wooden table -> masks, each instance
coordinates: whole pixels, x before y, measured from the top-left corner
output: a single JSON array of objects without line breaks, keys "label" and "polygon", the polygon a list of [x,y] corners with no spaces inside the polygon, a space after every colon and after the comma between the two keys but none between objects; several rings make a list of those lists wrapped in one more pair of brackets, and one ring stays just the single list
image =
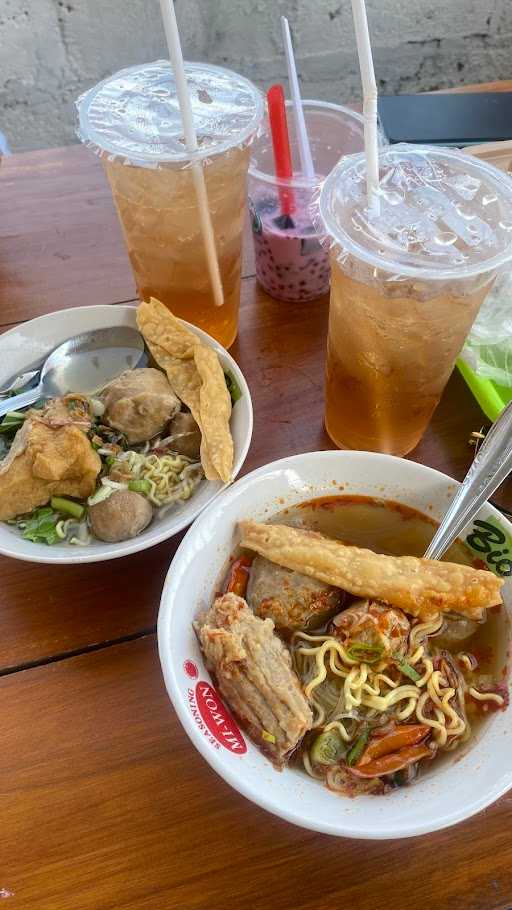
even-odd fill
[{"label": "wooden table", "polygon": [[[156,650],[155,625],[161,587],[178,539],[131,558],[81,567],[48,567],[0,559],[0,899],[20,910],[208,910],[249,907],[255,910],[311,910],[349,907],[358,910],[407,910],[429,906],[454,910],[505,910],[512,905],[512,797],[505,797],[487,811],[454,829],[404,842],[358,842],[314,834],[286,824],[243,799],[220,780],[190,745],[164,691]],[[2,217],[0,224],[0,328],[64,307],[102,303],[114,305],[134,299],[135,290],[108,189],[97,159],[81,146],[14,155],[0,166]],[[327,300],[296,306],[274,302],[257,287],[247,243],[239,339],[232,349],[251,386],[255,410],[254,438],[244,472],[283,455],[331,447],[322,425],[322,386]],[[486,421],[458,375],[454,373],[426,436],[411,457],[461,479],[472,458],[469,434]],[[501,490],[500,503],[511,505],[510,487]]]}]

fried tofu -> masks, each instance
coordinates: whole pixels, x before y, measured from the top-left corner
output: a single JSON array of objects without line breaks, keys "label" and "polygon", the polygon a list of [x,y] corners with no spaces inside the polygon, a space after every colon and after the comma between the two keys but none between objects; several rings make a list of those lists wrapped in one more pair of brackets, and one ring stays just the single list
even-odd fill
[{"label": "fried tofu", "polygon": [[73,423],[63,426],[49,426],[41,417],[31,416],[25,422],[18,432],[7,456],[0,464],[0,520],[11,519],[48,503],[52,496],[59,494],[84,499],[94,492],[98,475],[101,469],[101,461],[84,432]]}]

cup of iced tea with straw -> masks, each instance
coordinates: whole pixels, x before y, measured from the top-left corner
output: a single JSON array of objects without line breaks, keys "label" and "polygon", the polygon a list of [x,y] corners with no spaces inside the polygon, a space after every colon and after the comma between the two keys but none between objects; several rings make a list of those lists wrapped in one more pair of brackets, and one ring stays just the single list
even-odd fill
[{"label": "cup of iced tea with straw", "polygon": [[[198,149],[191,154],[185,140],[175,72],[167,59],[119,71],[82,95],[77,102],[80,138],[101,157],[120,219],[140,299],[158,298],[179,316],[199,326],[228,348],[237,335],[240,293],[242,240],[246,201],[246,186],[251,144],[263,115],[263,100],[259,91],[250,81],[229,70],[203,63],[184,64]],[[211,262],[204,240],[204,226],[194,171],[199,163],[202,170],[222,289],[222,305],[216,300],[211,278]]]},{"label": "cup of iced tea with straw", "polygon": [[423,435],[471,326],[499,271],[512,260],[512,182],[503,172],[458,151],[425,146],[398,145],[379,149],[377,138],[377,91],[364,0],[351,0],[362,80],[365,153],[342,160],[324,182],[319,201],[319,218],[331,250],[331,289],[326,370],[326,428],[336,446],[404,455],[411,451]]},{"label": "cup of iced tea with straw", "polygon": [[366,162],[364,154],[344,159],[327,178],[320,197],[320,216],[331,247],[331,289],[326,371],[326,429],[337,446],[404,455],[415,447],[425,430],[475,318],[499,271],[512,260],[512,183],[505,173],[455,150],[399,145],[381,149],[378,156],[380,182],[378,211],[368,205],[366,186]]}]

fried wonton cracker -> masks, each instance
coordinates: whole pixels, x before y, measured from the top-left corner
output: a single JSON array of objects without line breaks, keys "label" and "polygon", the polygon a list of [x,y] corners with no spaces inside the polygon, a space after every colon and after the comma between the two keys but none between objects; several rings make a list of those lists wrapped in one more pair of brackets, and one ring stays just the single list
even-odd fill
[{"label": "fried wonton cracker", "polygon": [[226,482],[230,481],[233,462],[233,442],[229,425],[231,413],[231,398],[227,388],[223,371],[215,351],[201,344],[196,346],[194,350],[194,360],[202,382],[199,392],[200,412],[200,417],[203,436],[202,446],[206,441],[208,456],[222,481]]},{"label": "fried wonton cracker", "polygon": [[470,566],[424,559],[409,556],[397,557],[377,554],[369,550],[343,544],[318,533],[280,525],[266,524],[243,520],[240,524],[242,534],[241,545],[276,563],[347,591],[359,597],[368,597],[387,602],[424,621],[440,612],[454,611],[475,620],[482,619],[484,610],[502,603],[500,592],[503,581],[488,571],[475,569]]},{"label": "fried wonton cracker", "polygon": [[191,332],[158,300],[151,298],[149,302],[142,302],[137,309],[137,322],[140,331],[148,343],[157,344],[165,353],[180,360],[193,359],[193,347],[199,343],[198,337]]},{"label": "fried wonton cracker", "polygon": [[173,391],[190,410],[201,431],[201,460],[207,479],[228,482],[231,478],[233,459],[233,443],[229,427],[231,400],[225,384],[223,371],[215,351],[203,344],[197,336],[191,332],[160,302],[151,297],[150,302],[142,302],[137,309],[137,323],[155,361],[166,373]]}]

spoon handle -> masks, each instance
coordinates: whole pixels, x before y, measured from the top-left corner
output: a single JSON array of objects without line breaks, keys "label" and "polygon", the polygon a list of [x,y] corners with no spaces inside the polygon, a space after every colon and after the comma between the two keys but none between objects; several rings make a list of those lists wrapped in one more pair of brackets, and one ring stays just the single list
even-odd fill
[{"label": "spoon handle", "polygon": [[18,410],[28,406],[38,400],[41,396],[41,387],[38,386],[25,392],[1,401],[0,402],[0,417],[11,411]]},{"label": "spoon handle", "polygon": [[442,521],[425,553],[425,558],[439,559],[463,529],[471,520],[483,504],[506,478],[512,469],[512,401],[506,407],[489,431]]}]

